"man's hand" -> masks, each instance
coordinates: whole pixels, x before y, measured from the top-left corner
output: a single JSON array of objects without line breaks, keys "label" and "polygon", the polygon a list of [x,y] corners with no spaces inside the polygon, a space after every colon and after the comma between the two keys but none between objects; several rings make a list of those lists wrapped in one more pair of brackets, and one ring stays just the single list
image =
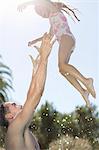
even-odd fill
[{"label": "man's hand", "polygon": [[35,60],[31,55],[29,55],[31,59],[33,66],[33,73],[34,75],[38,67],[39,61],[39,54],[36,58]]},{"label": "man's hand", "polygon": [[48,58],[49,55],[51,51],[52,47],[56,40],[52,41],[53,36],[52,35],[48,33],[49,34],[45,33],[43,37],[42,42],[40,48],[36,46],[34,46],[38,51],[39,52],[41,57],[44,59]]},{"label": "man's hand", "polygon": [[[33,74],[35,74],[36,70],[37,70],[40,59],[40,57],[43,61],[43,59],[47,59],[51,51],[53,45],[55,41],[51,42],[52,38],[51,34],[49,33],[50,34],[45,33],[43,36],[42,41],[40,48],[39,48],[36,46],[34,46],[37,50],[39,53],[39,54],[36,58],[35,60],[30,54],[31,61],[32,59],[33,69]],[[31,42],[33,42],[32,40]]]}]

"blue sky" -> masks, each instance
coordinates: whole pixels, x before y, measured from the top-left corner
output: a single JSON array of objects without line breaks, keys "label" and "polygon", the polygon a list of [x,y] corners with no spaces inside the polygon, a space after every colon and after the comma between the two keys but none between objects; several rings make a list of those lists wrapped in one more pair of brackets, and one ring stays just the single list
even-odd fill
[{"label": "blue sky", "polygon": [[[27,42],[40,36],[45,32],[49,30],[49,23],[47,19],[42,18],[35,13],[32,6],[29,7],[20,14],[17,10],[17,5],[27,0],[10,0],[8,1],[4,0],[0,0],[0,53],[3,57],[3,62],[11,68],[13,73],[13,85],[16,92],[12,92],[12,98],[16,102],[22,104],[24,103],[31,78],[32,69],[32,65],[28,55],[32,54],[35,58],[37,54],[35,49],[27,46]],[[99,36],[98,38],[99,33],[98,28],[99,24],[98,15],[98,8],[99,2],[96,0],[66,0],[62,1],[78,9],[80,12],[77,13],[81,21],[78,23],[73,22],[69,16],[68,21],[71,29],[76,39],[76,47],[72,55],[70,60],[70,64],[74,65],[81,73],[87,77],[94,77],[94,85],[96,89],[97,94],[97,98],[93,99],[90,95],[90,98],[91,103],[95,104],[99,107],[99,85],[98,87],[99,79],[99,55],[98,50],[99,46],[98,44]],[[74,110],[76,106],[86,105],[80,94],[68,82],[58,71],[58,43],[56,42],[50,55],[49,60],[47,72],[47,78],[44,92],[39,105],[38,108],[47,100],[52,103],[57,110],[61,112],[70,112]]]}]

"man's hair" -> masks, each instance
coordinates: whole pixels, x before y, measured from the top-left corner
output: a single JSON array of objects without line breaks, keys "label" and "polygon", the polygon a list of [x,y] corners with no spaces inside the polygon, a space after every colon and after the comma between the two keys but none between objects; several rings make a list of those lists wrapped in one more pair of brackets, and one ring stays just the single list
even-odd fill
[{"label": "man's hair", "polygon": [[6,111],[6,109],[3,104],[0,104],[0,126],[8,127],[8,122],[5,117]]}]

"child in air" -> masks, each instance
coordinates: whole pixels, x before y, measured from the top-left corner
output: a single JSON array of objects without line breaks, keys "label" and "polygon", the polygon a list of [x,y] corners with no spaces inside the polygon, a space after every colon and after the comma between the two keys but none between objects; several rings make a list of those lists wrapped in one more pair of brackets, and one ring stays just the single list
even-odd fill
[{"label": "child in air", "polygon": [[[82,96],[86,103],[87,107],[91,107],[89,99],[89,94],[91,94],[95,99],[96,97],[96,95],[95,90],[93,84],[93,79],[84,77],[73,65],[69,64],[70,57],[74,49],[76,41],[74,36],[70,29],[66,16],[63,13],[64,10],[69,16],[73,17],[79,21],[80,21],[75,14],[74,9],[69,8],[66,4],[59,2],[53,2],[50,0],[32,0],[34,1],[27,2],[23,4],[22,4],[18,7],[19,11],[21,11],[29,5],[34,5],[35,12],[42,17],[45,18],[49,19],[50,27],[50,33],[53,37],[55,35],[57,40],[59,44],[58,58],[58,62],[59,72],[75,87],[79,92]],[[33,45],[34,44],[39,41],[41,41],[42,37],[39,38],[29,42],[28,45],[29,46]],[[81,82],[84,86],[83,88],[81,84]]]}]

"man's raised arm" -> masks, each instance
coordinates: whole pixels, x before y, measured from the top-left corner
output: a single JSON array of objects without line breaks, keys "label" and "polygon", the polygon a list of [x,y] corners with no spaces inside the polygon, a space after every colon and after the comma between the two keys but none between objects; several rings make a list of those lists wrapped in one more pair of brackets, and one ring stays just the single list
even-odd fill
[{"label": "man's raised arm", "polygon": [[50,53],[54,42],[51,43],[52,38],[50,34],[44,34],[41,45],[39,49],[40,53],[40,57],[38,63],[38,67],[35,73],[35,75],[33,72],[32,77],[32,78],[29,89],[27,95],[26,101],[23,107],[23,109],[17,117],[16,120],[16,124],[22,129],[29,124],[33,116],[33,114],[39,102],[43,92],[46,78],[47,69],[48,57]]}]

